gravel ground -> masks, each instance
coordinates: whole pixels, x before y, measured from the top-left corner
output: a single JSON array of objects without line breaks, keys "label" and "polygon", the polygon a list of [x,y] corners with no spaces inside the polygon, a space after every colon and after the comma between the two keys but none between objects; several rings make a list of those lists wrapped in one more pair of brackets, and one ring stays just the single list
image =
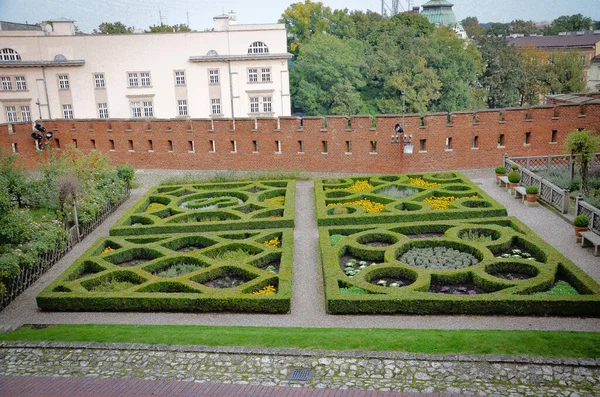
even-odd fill
[{"label": "gravel ground", "polygon": [[[35,302],[35,297],[89,247],[97,238],[108,235],[108,228],[146,192],[149,187],[169,177],[188,175],[187,171],[170,171],[140,170],[135,173],[141,186],[133,191],[130,199],[89,236],[79,244],[0,314],[0,324],[18,326],[25,324],[81,324],[85,323],[108,324],[184,324],[238,326],[331,327],[354,328],[417,328],[440,329],[518,329],[586,331],[600,331],[600,319],[584,318],[557,319],[552,318],[495,316],[471,316],[341,315],[328,315],[324,308],[322,274],[319,256],[312,181],[299,181],[297,185],[296,204],[297,227],[294,233],[295,246],[294,261],[293,296],[291,313],[282,315],[214,313],[191,314],[179,313],[52,313],[39,311]],[[469,177],[481,186],[484,190],[508,209],[509,215],[516,216],[595,279],[600,282],[600,260],[592,255],[591,249],[583,249],[575,243],[572,226],[557,214],[544,207],[528,208],[507,194],[504,189],[494,185],[493,170],[467,171]],[[192,172],[197,176],[218,175],[217,172]],[[324,177],[332,174],[311,174],[310,177]]]}]

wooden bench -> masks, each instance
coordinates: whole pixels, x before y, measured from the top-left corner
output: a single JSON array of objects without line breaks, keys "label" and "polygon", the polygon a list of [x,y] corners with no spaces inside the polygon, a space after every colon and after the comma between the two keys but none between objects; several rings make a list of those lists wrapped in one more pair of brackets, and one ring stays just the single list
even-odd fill
[{"label": "wooden bench", "polygon": [[600,245],[600,235],[592,231],[589,231],[585,232],[580,232],[581,236],[581,243],[582,247],[587,247],[592,245],[595,247],[594,252],[594,256],[598,256],[600,255],[599,251]]},{"label": "wooden bench", "polygon": [[500,188],[501,187],[504,186],[508,189],[509,183],[508,177],[506,176],[500,176],[498,179]]},{"label": "wooden bench", "polygon": [[514,188],[515,192],[515,199],[519,199],[520,198],[524,203],[526,196],[526,188],[522,186],[518,186]]}]

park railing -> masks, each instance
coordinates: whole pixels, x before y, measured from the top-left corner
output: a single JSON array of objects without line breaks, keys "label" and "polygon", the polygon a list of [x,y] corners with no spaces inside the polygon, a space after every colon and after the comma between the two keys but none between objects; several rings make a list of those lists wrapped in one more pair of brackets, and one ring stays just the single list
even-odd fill
[{"label": "park railing", "polygon": [[[539,170],[540,164],[536,161],[542,157],[529,157],[511,158],[505,157],[504,162],[504,166],[508,171],[514,165],[518,166],[517,170],[521,176],[521,186],[536,186],[539,191],[539,199],[554,207],[563,214],[568,212],[569,204],[569,190],[557,186],[526,167],[531,166]],[[546,167],[554,166],[561,163],[549,158],[554,157],[558,158],[558,156],[547,156],[547,162],[543,165]],[[566,164],[572,167],[572,160],[568,159]],[[562,162],[566,161],[563,158]]]},{"label": "park railing", "polygon": [[57,244],[64,248],[58,248],[51,252],[40,256],[37,262],[33,266],[21,269],[19,273],[5,282],[6,292],[4,295],[0,295],[0,311],[7,306],[32,284],[70,251],[75,245],[87,236],[121,205],[125,201],[130,197],[130,191],[127,187],[125,194],[120,201],[114,204],[108,201],[101,213],[96,216],[91,222],[81,225],[77,225],[68,230],[67,236],[63,244]]},{"label": "park railing", "polygon": [[599,209],[584,201],[582,197],[577,197],[576,202],[576,216],[581,215],[585,215],[589,220],[589,229],[593,231],[598,234],[600,234],[600,209]]}]

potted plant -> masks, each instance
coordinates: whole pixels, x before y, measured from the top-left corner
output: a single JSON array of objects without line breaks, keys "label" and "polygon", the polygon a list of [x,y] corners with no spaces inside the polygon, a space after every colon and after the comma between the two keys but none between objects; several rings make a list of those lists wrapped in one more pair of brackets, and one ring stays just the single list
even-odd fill
[{"label": "potted plant", "polygon": [[517,164],[513,164],[512,163],[511,168],[513,171],[518,171],[519,167]]},{"label": "potted plant", "polygon": [[529,186],[527,187],[526,188],[526,198],[527,202],[529,202],[533,203],[537,201],[537,198],[539,193],[539,189],[535,186]]},{"label": "potted plant", "polygon": [[519,183],[521,179],[521,174],[517,171],[512,171],[508,173],[509,187],[511,195],[512,194],[514,194],[514,189]]},{"label": "potted plant", "polygon": [[505,175],[506,173],[506,168],[503,166],[497,166],[495,169],[496,179],[496,183],[498,183],[499,177]]},{"label": "potted plant", "polygon": [[575,217],[573,222],[574,226],[575,234],[576,237],[580,238],[581,236],[580,232],[584,232],[588,230],[589,220],[586,216],[582,215],[579,215]]}]

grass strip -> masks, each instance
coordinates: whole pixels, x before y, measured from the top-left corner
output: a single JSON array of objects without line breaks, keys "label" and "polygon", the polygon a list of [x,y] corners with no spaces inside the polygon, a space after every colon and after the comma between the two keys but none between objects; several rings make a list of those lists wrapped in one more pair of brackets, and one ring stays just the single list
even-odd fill
[{"label": "grass strip", "polygon": [[130,343],[181,345],[232,346],[336,350],[391,351],[438,354],[476,354],[521,355],[556,357],[600,357],[600,333],[588,332],[544,331],[464,330],[385,329],[379,328],[375,329],[258,327],[182,326],[126,325],[51,325],[41,329],[24,326],[13,332],[0,335],[0,341],[50,341],[73,342]]}]

